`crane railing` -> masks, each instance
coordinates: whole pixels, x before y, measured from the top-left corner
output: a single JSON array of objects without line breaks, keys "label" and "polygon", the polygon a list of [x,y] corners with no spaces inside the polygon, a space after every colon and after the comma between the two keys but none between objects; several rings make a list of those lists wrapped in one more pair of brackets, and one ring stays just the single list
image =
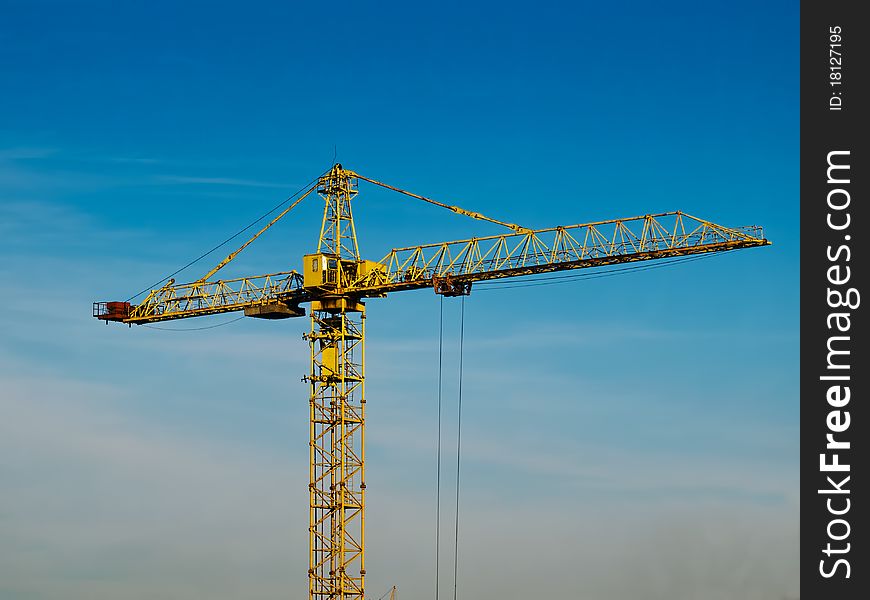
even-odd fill
[{"label": "crane railing", "polygon": [[441,279],[473,281],[658,258],[674,257],[769,244],[759,226],[728,228],[679,212],[670,212],[651,215],[477,238],[394,249],[379,262],[386,268],[357,282],[358,287],[386,291],[416,287]]}]

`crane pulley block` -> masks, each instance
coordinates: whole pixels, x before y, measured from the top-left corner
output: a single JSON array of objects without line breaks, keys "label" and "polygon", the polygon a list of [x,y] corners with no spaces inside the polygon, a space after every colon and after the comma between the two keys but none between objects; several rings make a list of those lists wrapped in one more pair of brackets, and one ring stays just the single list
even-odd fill
[{"label": "crane pulley block", "polygon": [[471,294],[472,281],[460,281],[448,276],[445,277],[433,277],[432,282],[435,293],[447,297],[467,296]]}]

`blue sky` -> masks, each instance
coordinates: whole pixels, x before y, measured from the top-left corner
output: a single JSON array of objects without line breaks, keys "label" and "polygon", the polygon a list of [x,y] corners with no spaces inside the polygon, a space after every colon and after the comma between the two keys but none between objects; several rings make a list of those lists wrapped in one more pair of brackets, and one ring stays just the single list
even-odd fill
[{"label": "blue sky", "polygon": [[[466,302],[460,596],[490,598],[569,593],[588,598],[782,598],[798,590],[798,7],[796,2],[637,3],[330,3],[328,8],[290,3],[204,3],[4,2],[0,30],[0,414],[0,597],[17,599],[278,598],[305,591],[307,446],[305,319],[271,322],[245,320],[201,332],[103,326],[90,317],[92,300],[126,299],[242,228],[327,168],[334,159],[370,177],[511,222],[538,228],[678,209],[728,226],[760,224],[775,245],[627,275],[547,286],[473,292]],[[368,591],[376,598],[395,583],[404,597],[433,594],[435,435],[439,299],[424,290],[369,302]],[[363,185],[354,212],[365,257],[379,260],[391,247],[496,233],[499,228]],[[226,269],[229,276],[299,268],[301,255],[315,249],[321,208],[312,197]],[[455,447],[458,302],[447,299],[445,306],[445,448]],[[231,249],[225,247],[178,278],[194,280]],[[166,325],[172,329],[226,323],[231,315]],[[453,489],[446,471],[443,512],[451,526]],[[452,565],[451,527],[444,526],[442,564]]]}]

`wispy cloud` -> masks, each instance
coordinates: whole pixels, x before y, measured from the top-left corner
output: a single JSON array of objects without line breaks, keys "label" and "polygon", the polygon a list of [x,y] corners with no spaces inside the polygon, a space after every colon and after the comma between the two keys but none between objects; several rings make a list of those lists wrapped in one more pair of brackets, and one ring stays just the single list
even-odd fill
[{"label": "wispy cloud", "polygon": [[166,161],[158,158],[136,157],[106,157],[102,159],[107,162],[121,164],[146,165],[156,165],[165,163]]},{"label": "wispy cloud", "polygon": [[290,189],[293,184],[273,182],[258,180],[222,177],[177,176],[175,175],[158,176],[155,180],[159,183],[172,184],[195,185],[230,186],[246,187],[275,188]]},{"label": "wispy cloud", "polygon": [[27,191],[30,196],[34,193],[49,191],[55,193],[59,190],[138,185],[220,186],[277,189],[291,189],[295,184],[239,177],[198,175],[152,174],[155,168],[195,168],[200,164],[213,166],[216,161],[167,159],[157,157],[97,154],[85,151],[67,152],[57,148],[21,146],[17,147],[0,148],[0,194],[15,191]]},{"label": "wispy cloud", "polygon": [[0,161],[24,160],[45,158],[56,154],[58,149],[43,147],[12,147],[8,148],[0,148]]},{"label": "wispy cloud", "polygon": [[38,149],[24,150],[6,150],[6,158],[0,157],[0,197],[13,195],[30,199],[44,199],[49,196],[56,198],[68,192],[97,191],[115,187],[149,183],[146,179],[139,175],[134,176],[98,169],[83,169],[77,161],[64,160],[52,150],[42,150]]},{"label": "wispy cloud", "polygon": [[[199,437],[192,431],[176,431],[117,408],[119,399],[129,395],[131,390],[57,377],[35,379],[6,377],[0,403],[0,470],[4,478],[4,493],[0,499],[0,530],[4,559],[0,563],[0,596],[50,598],[61,588],[68,588],[67,598],[103,598],[190,597],[192,589],[215,598],[237,598],[236,584],[252,587],[253,597],[275,597],[285,590],[304,587],[304,569],[288,570],[287,563],[304,564],[304,544],[292,541],[291,530],[304,531],[306,492],[301,484],[308,470],[301,457],[287,461],[280,453],[266,454],[232,443]],[[155,569],[163,575],[152,578]]]},{"label": "wispy cloud", "polygon": [[[6,484],[0,503],[0,535],[8,558],[0,563],[0,592],[48,600],[60,590],[71,600],[120,598],[181,597],[202,594],[221,600],[239,597],[269,598],[305,588],[306,453],[291,458],[273,448],[270,453],[228,440],[202,436],[198,428],[156,422],[120,408],[124,398],[139,394],[135,386],[121,387],[59,377],[9,377],[0,400],[0,465]],[[559,595],[560,590],[577,590],[578,577],[586,594],[604,600],[709,598],[762,600],[797,591],[797,506],[769,506],[694,496],[664,503],[659,496],[642,495],[643,501],[602,501],[587,493],[568,499],[559,486],[548,485],[544,495],[520,478],[499,502],[475,492],[475,482],[466,482],[461,513],[460,584],[469,595]],[[369,477],[370,585],[375,589],[397,583],[406,595],[421,594],[431,587],[433,521],[421,518],[421,511],[434,507],[429,489],[388,476],[390,465],[380,461]],[[556,461],[541,475],[555,480],[569,476]],[[515,567],[510,583],[496,576],[507,560]],[[572,549],[555,555],[538,551],[547,543]],[[451,545],[452,528],[445,526],[442,549]],[[443,510],[448,515],[453,511],[445,495]],[[650,478],[664,470],[651,464]],[[661,485],[674,484],[673,472]]]}]

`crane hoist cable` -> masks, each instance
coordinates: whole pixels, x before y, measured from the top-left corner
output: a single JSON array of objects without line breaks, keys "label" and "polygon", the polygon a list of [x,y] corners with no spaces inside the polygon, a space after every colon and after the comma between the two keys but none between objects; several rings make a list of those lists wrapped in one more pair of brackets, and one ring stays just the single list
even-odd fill
[{"label": "crane hoist cable", "polygon": [[474,219],[482,220],[497,224],[508,228],[517,233],[529,233],[533,230],[515,224],[488,217],[478,212],[470,211],[454,205],[450,205],[399,188],[355,173],[352,174],[358,178],[373,184],[408,196],[449,210],[455,213],[470,217]]},{"label": "crane hoist cable", "polygon": [[211,254],[256,225],[263,220],[302,193],[309,194],[314,188],[321,177],[330,171],[326,170],[287,198],[246,226],[212,248],[160,280],[150,285],[126,300],[128,302],[143,294],[152,290],[169,280],[179,273],[190,267]]},{"label": "crane hoist cable", "polygon": [[[462,295],[460,309],[459,364],[456,463],[456,485],[454,535],[453,598],[456,600],[458,587],[457,577],[458,573],[459,515],[460,489],[462,398],[463,364],[465,305],[465,297]],[[443,345],[443,295],[439,307],[439,352],[438,375],[438,428],[437,451],[436,500],[436,559],[435,600],[439,600],[440,562],[440,494],[442,439],[442,419]]]},{"label": "crane hoist cable", "polygon": [[463,363],[464,328],[465,312],[465,296],[461,296],[459,355],[458,405],[457,438],[456,489],[455,526],[454,551],[454,587],[453,600],[457,600],[458,577],[459,520],[460,498],[460,476],[461,452],[462,397]]},{"label": "crane hoist cable", "polygon": [[439,600],[440,562],[440,510],[441,488],[441,465],[442,443],[442,409],[443,355],[443,312],[444,296],[440,294],[439,311],[439,347],[437,399],[438,403],[437,420],[437,464],[436,487],[436,548],[435,581],[435,600]]}]

